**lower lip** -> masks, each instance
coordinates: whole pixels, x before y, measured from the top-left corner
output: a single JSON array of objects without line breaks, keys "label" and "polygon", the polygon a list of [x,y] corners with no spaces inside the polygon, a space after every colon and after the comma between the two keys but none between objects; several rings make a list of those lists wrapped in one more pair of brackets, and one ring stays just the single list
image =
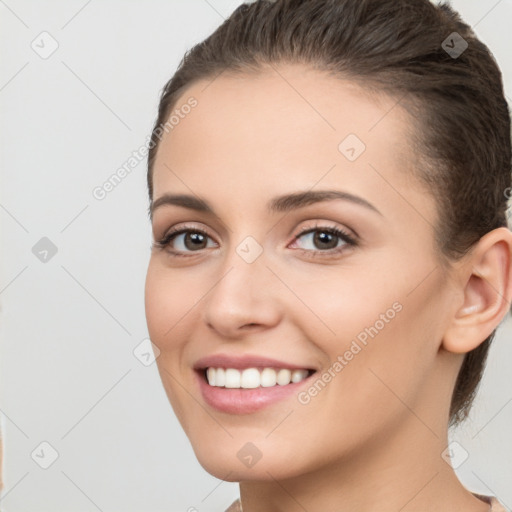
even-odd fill
[{"label": "lower lip", "polygon": [[203,398],[206,403],[213,408],[219,411],[231,414],[248,414],[262,409],[275,403],[285,399],[298,392],[299,388],[305,385],[316,372],[300,382],[287,384],[283,386],[277,385],[270,387],[261,387],[249,389],[226,388],[222,387],[210,386],[203,375],[203,372],[196,372],[196,376],[199,382],[199,387]]}]

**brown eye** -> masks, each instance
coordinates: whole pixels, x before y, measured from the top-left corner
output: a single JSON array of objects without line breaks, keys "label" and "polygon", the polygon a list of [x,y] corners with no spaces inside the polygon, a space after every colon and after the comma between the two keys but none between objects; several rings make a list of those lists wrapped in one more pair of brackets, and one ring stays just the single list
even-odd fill
[{"label": "brown eye", "polygon": [[154,243],[154,247],[164,248],[168,248],[168,252],[174,255],[181,256],[189,255],[186,253],[198,252],[202,250],[213,246],[208,244],[208,240],[212,238],[204,231],[197,228],[185,228],[173,230],[167,234],[160,240]]},{"label": "brown eye", "polygon": [[[184,235],[183,242],[184,247],[190,250],[201,249],[206,248],[207,239],[208,237],[201,233],[197,232],[186,232],[182,234]],[[172,239],[175,240],[175,238]]]},{"label": "brown eye", "polygon": [[331,232],[323,231],[318,230],[314,232],[314,235],[312,239],[313,245],[320,249],[331,249],[337,247],[339,237]]},{"label": "brown eye", "polygon": [[326,255],[339,252],[343,250],[348,246],[356,246],[356,240],[350,235],[344,231],[336,227],[328,227],[316,226],[313,228],[307,228],[296,236],[296,240],[303,239],[301,250],[314,255],[322,253],[327,253]]}]

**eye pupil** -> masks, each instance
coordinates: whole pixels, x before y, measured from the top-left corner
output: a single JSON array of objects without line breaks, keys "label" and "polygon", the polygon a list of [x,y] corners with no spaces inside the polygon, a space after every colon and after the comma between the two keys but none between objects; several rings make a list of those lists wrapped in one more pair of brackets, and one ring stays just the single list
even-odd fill
[{"label": "eye pupil", "polygon": [[[315,244],[318,243],[320,244],[320,247],[322,247],[322,244],[328,244],[334,240],[334,245],[330,244],[333,246],[331,247],[327,247],[328,249],[331,248],[335,248],[337,244],[335,236],[334,237],[332,233],[329,233],[325,231],[317,231],[314,237]],[[326,248],[325,246],[322,248]]]},{"label": "eye pupil", "polygon": [[[203,234],[197,232],[193,232],[191,233],[187,233],[185,237],[185,246],[189,249],[193,248],[192,249],[196,248],[197,249],[203,242],[204,244],[205,238]],[[187,243],[188,241],[192,242],[191,246]]]}]

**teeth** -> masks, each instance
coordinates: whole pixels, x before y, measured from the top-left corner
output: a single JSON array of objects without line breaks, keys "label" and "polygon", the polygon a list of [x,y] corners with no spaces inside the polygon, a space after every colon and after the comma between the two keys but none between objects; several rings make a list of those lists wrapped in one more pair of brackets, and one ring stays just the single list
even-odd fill
[{"label": "teeth", "polygon": [[280,385],[286,385],[290,383],[291,381],[291,371],[286,369],[282,369],[278,371],[277,376],[277,384]]},{"label": "teeth", "polygon": [[304,369],[295,370],[283,369],[276,370],[272,368],[265,368],[261,371],[256,368],[249,368],[241,371],[237,369],[229,368],[226,369],[209,367],[206,372],[207,380],[210,386],[232,388],[251,389],[261,387],[272,387],[278,385],[282,386],[299,382],[305,379],[309,374],[308,370]]},{"label": "teeth", "polygon": [[250,368],[244,370],[241,375],[240,383],[240,387],[247,389],[256,388],[260,386],[260,372],[255,368]]},{"label": "teeth", "polygon": [[[238,370],[234,369],[225,369],[225,388],[241,388],[241,374]],[[215,379],[214,377],[212,385],[215,385]]]},{"label": "teeth", "polygon": [[276,372],[274,369],[270,368],[266,368],[261,372],[260,379],[260,383],[262,387],[271,387],[276,385],[277,381],[277,377]]},{"label": "teeth", "polygon": [[209,370],[214,370],[215,372],[215,385],[220,387],[225,385],[226,382],[225,371],[223,368],[219,368],[215,370],[213,368],[209,368]]},{"label": "teeth", "polygon": [[216,384],[216,372],[214,368],[210,367],[207,370],[207,378],[208,382],[211,386],[215,386]]}]

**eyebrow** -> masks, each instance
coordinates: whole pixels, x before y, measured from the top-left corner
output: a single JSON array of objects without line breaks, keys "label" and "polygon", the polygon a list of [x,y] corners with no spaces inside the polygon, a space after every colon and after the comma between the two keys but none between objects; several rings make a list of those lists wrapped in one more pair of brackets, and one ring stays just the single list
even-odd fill
[{"label": "eyebrow", "polygon": [[[382,213],[373,205],[361,197],[346,192],[334,190],[322,190],[318,191],[308,191],[291,193],[273,198],[267,203],[267,211],[271,213],[287,212],[320,202],[334,200],[344,200],[371,210],[382,216]],[[174,205],[210,214],[216,215],[213,209],[208,202],[195,196],[183,194],[164,194],[150,204],[150,216],[158,208],[164,205]]]}]

